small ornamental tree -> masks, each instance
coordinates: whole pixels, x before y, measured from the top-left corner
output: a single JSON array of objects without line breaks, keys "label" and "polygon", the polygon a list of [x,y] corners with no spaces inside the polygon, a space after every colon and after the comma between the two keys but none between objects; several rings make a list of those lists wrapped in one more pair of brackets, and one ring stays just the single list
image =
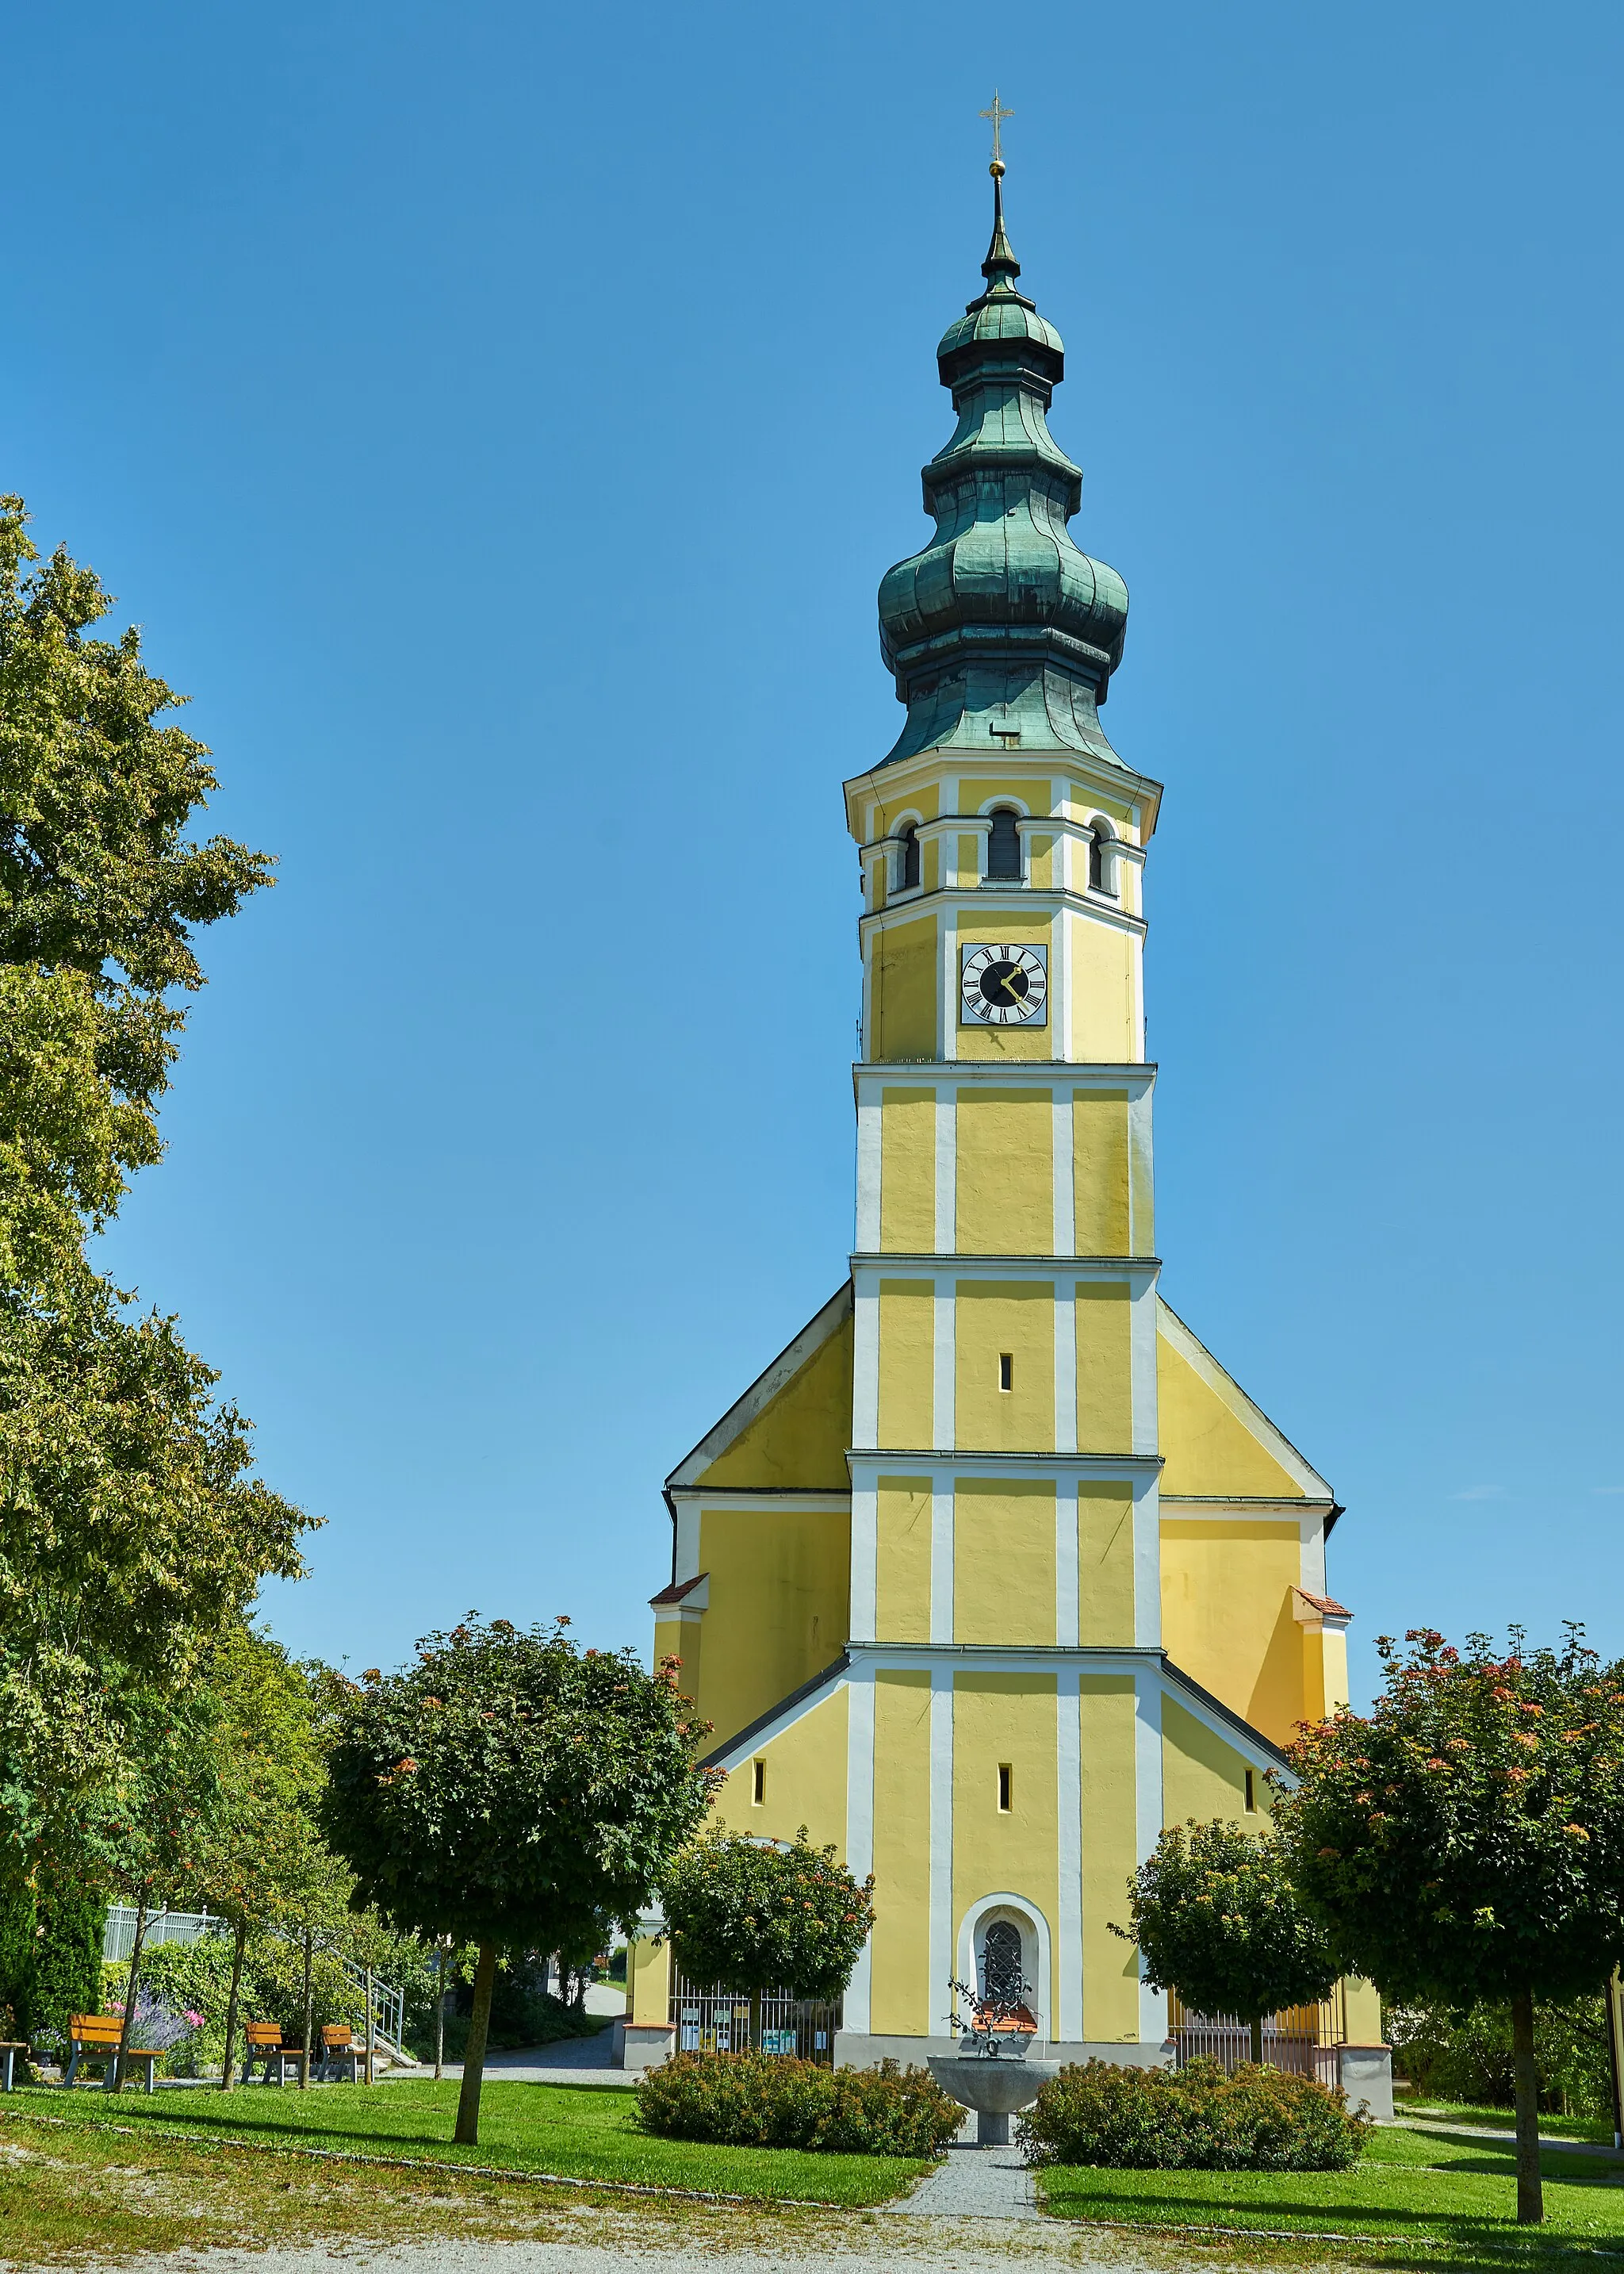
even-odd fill
[{"label": "small ornamental tree", "polygon": [[402,1930],[479,1946],[455,2139],[476,2144],[485,2042],[498,1956],[501,1951],[573,1948],[596,1913],[628,1924],[647,1901],[669,1856],[702,1823],[715,1780],[695,1766],[700,1734],[676,1688],[674,1660],[648,1675],[633,1652],[578,1651],[563,1631],[567,1621],[523,1631],[505,1620],[470,1622],[420,1643],[415,1667],[339,1690],[320,1816],[330,1841],[356,1874],[355,1907],[370,1904]]},{"label": "small ornamental tree", "polygon": [[1624,1667],[1603,1668],[1571,1627],[1563,1649],[1525,1652],[1516,1628],[1507,1654],[1494,1656],[1486,1636],[1472,1635],[1460,1653],[1435,1630],[1410,1630],[1408,1652],[1381,1638],[1386,1688],[1368,1717],[1345,1709],[1302,1735],[1289,1752],[1298,1785],[1275,1804],[1298,1887],[1357,1967],[1395,2000],[1438,2000],[1457,2009],[1508,2002],[1512,2014],[1516,2112],[1519,2221],[1542,2218],[1533,2003],[1594,1992],[1624,1954]]},{"label": "small ornamental tree", "polygon": [[1290,1881],[1285,1853],[1273,1837],[1249,1834],[1232,1822],[1191,1822],[1163,1830],[1150,1857],[1127,1884],[1131,1927],[1112,1926],[1112,1931],[1139,1945],[1150,1984],[1159,1990],[1175,1990],[1188,2008],[1205,2014],[1235,2014],[1249,2022],[1252,2060],[1261,2063],[1263,2020],[1267,2014],[1325,1998],[1341,1972],[1324,1930],[1300,1905]]},{"label": "small ornamental tree", "polygon": [[665,1914],[681,1970],[695,1984],[715,1984],[730,1994],[750,1997],[752,2044],[760,2044],[762,1997],[777,1989],[800,1999],[832,2001],[842,1995],[873,1925],[873,1876],[860,1883],[836,1858],[835,1847],[815,1848],[803,1825],[787,1847],[717,1829],[674,1858],[660,1882]]}]

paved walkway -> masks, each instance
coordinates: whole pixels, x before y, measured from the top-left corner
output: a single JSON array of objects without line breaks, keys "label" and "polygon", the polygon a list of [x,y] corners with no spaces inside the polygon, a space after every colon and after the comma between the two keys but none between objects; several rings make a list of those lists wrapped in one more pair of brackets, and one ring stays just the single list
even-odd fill
[{"label": "paved walkway", "polygon": [[891,2213],[952,2218],[967,2217],[1008,2219],[1038,2219],[1044,2217],[1037,2203],[1032,2176],[1018,2149],[1012,2146],[982,2148],[970,2142],[955,2142],[950,2147],[944,2165],[923,2179],[906,2201],[886,2207]]},{"label": "paved walkway", "polygon": [[[1516,2137],[1515,2129],[1492,2128],[1475,2124],[1453,2123],[1446,2120],[1406,2113],[1394,2118],[1396,2127],[1444,2132],[1456,2137],[1515,2144]],[[1540,2146],[1545,2151],[1594,2157],[1615,2162],[1621,2160],[1620,2151],[1611,2145],[1576,2140],[1549,2133],[1541,2127]]]},{"label": "paved walkway", "polygon": [[[566,2084],[573,2088],[627,2090],[635,2082],[635,2074],[612,2066],[613,2029],[606,2028],[592,2037],[560,2040],[541,2047],[488,2052],[484,2074],[492,2081]],[[432,2074],[432,2062],[422,2067],[394,2068],[380,2074],[379,2082],[418,2079]],[[444,2075],[461,2079],[462,2064],[446,2062]]]}]

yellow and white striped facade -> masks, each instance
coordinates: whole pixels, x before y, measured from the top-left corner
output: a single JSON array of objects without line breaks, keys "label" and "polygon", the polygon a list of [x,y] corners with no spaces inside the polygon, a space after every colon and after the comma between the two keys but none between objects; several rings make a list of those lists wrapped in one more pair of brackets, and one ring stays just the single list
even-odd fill
[{"label": "yellow and white striped facade", "polygon": [[[1102,751],[1029,751],[995,721],[984,749],[932,747],[846,783],[846,814],[862,862],[862,1049],[855,1071],[858,1193],[849,1281],[667,1480],[676,1536],[672,1582],[656,1599],[656,1653],[674,1655],[728,1777],[718,1812],[730,1826],[786,1839],[802,1824],[876,1882],[876,1927],[846,1998],[840,2059],[948,2049],[948,1979],[974,1980],[988,1925],[1014,1923],[1050,2054],[1162,2059],[1167,2000],[1141,1983],[1136,1951],[1109,1931],[1126,1916],[1125,1882],[1165,1823],[1217,1815],[1261,1826],[1279,1746],[1345,1697],[1344,1612],[1326,1595],[1325,1538],[1338,1512],[1329,1487],[1162,1302],[1154,1235],[1152,1112],[1155,1073],[1144,1050],[1144,868],[1161,791]],[[966,1024],[959,998],[963,951],[986,942],[1041,949],[1049,975],[1045,1019],[1023,1026]],[[667,2022],[668,1951],[648,1939],[634,1946],[632,2021],[653,2033]],[[988,846],[996,812],[1015,813],[1020,874],[989,878]],[[1355,1984],[1349,2006],[1355,2037],[1380,2037],[1372,1994]]]}]

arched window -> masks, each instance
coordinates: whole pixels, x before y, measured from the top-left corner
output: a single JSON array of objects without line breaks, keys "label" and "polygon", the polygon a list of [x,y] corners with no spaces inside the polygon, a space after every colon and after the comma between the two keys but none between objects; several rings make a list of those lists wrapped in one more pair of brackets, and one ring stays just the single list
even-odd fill
[{"label": "arched window", "polygon": [[982,1997],[989,2003],[1019,2003],[1028,1987],[1024,1978],[1022,1938],[1018,1927],[1009,1919],[996,1919],[987,1927],[982,1953]]},{"label": "arched window", "polygon": [[1011,809],[997,809],[992,814],[987,852],[986,876],[989,880],[1019,880],[1022,875],[1018,817]]},{"label": "arched window", "polygon": [[906,890],[918,886],[921,880],[921,847],[918,838],[916,824],[910,822],[904,825],[899,832],[900,847],[898,860],[898,890]]},{"label": "arched window", "polygon": [[1112,887],[1105,847],[1111,840],[1112,833],[1108,825],[1098,816],[1091,822],[1092,834],[1088,850],[1088,885],[1091,890],[1109,893]]}]

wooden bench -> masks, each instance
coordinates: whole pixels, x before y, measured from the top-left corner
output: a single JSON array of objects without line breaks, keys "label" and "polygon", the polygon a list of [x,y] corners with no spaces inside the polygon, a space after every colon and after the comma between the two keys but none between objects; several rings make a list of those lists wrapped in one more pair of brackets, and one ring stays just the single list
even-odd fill
[{"label": "wooden bench", "polygon": [[289,2065],[302,2082],[305,2056],[302,2046],[284,2046],[280,2023],[248,2022],[245,2025],[246,2051],[244,2074],[244,2083],[252,2083],[255,2062],[263,2064],[265,2085],[285,2083]]},{"label": "wooden bench", "polygon": [[363,2050],[355,2044],[351,2029],[346,2025],[323,2025],[321,2031],[321,2053],[314,2072],[316,2077],[326,2079],[342,2078],[347,2069],[349,2082],[357,2082],[360,2065],[364,2059]]},{"label": "wooden bench", "polygon": [[[72,2086],[82,2063],[101,2063],[104,2090],[116,2090],[120,2068],[120,2040],[124,2028],[123,2016],[72,2014],[70,2018],[69,2037],[71,2057],[63,2080],[64,2086]],[[129,2062],[145,2066],[145,2089],[149,2095],[155,2091],[155,2066],[163,2056],[162,2051],[130,2046],[122,2058]]]}]

